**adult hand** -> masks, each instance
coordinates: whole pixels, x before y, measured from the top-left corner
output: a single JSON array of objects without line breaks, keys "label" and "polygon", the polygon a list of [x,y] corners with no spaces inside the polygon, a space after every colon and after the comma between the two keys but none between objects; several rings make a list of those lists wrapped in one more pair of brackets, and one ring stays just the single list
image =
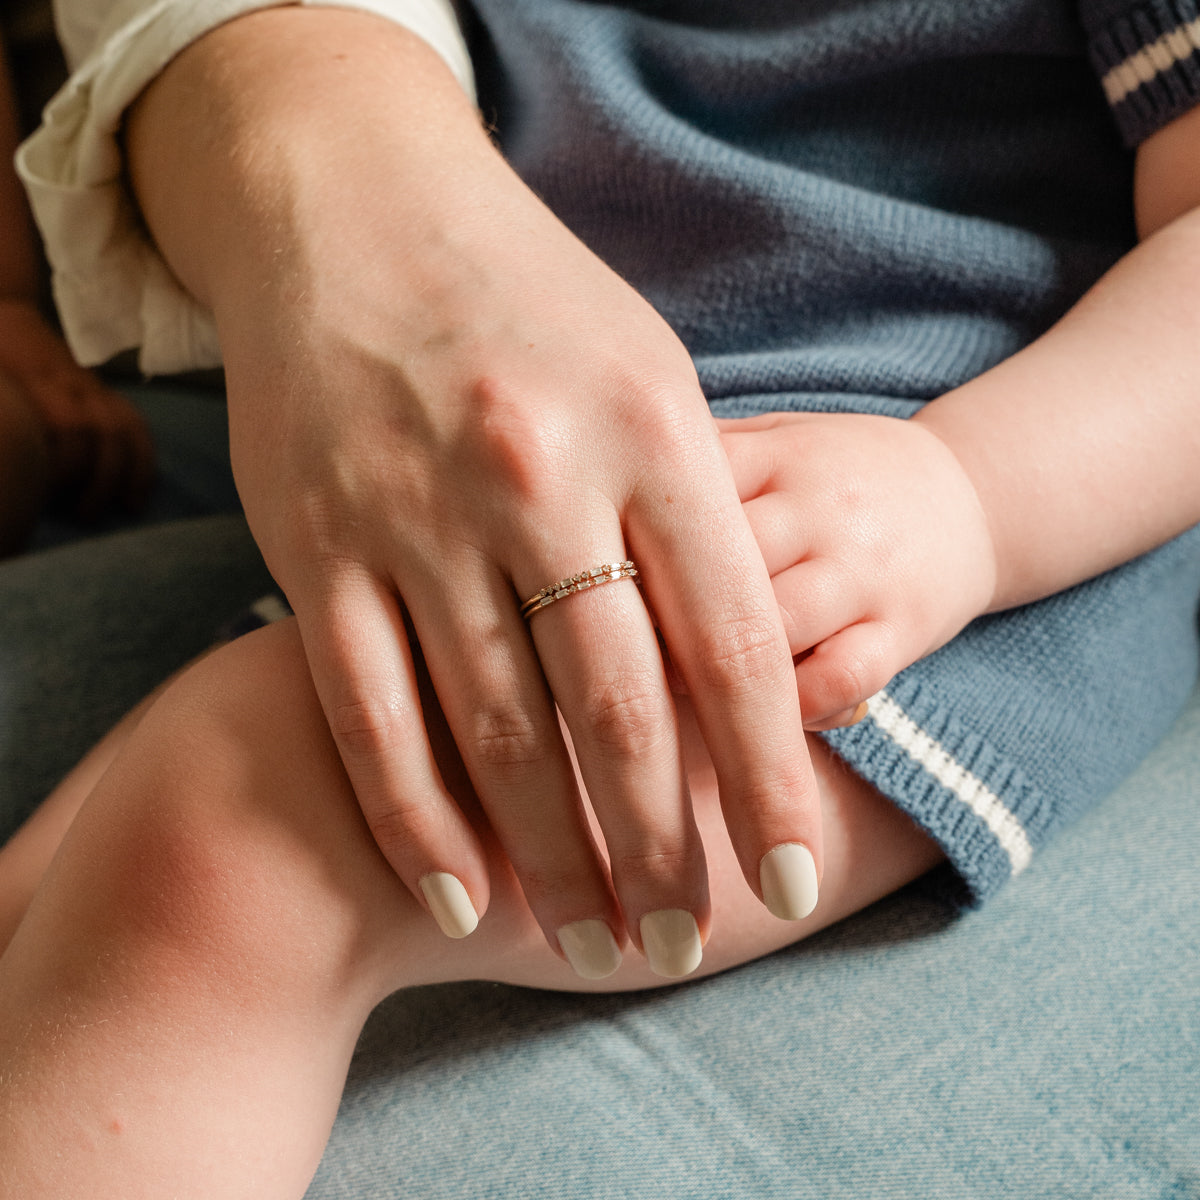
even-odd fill
[{"label": "adult hand", "polygon": [[[136,183],[152,227],[181,276],[214,308],[226,360],[235,470],[254,535],[296,612],[319,695],[364,814],[384,855],[449,934],[467,934],[487,905],[487,873],[476,829],[439,780],[428,746],[405,629],[410,622],[475,790],[549,941],[584,975],[615,970],[624,927],[662,975],[683,975],[697,966],[710,918],[704,857],[691,808],[655,626],[687,684],[718,776],[730,836],[750,885],[782,916],[800,917],[815,903],[820,849],[817,804],[785,638],[769,583],[687,354],[657,314],[570,234],[510,172],[442,63],[412,36],[360,14],[285,8],[234,21],[182,56],[149,95],[132,125]],[[588,589],[521,620],[521,602],[545,585],[599,564],[635,560],[643,590],[626,580]],[[193,97],[211,85],[219,61],[225,126],[198,130]],[[612,871],[595,847],[555,709],[564,716]],[[187,229],[173,218],[176,187],[207,206]],[[205,152],[180,159],[190,126]]]},{"label": "adult hand", "polygon": [[748,419],[717,422],[751,528],[769,568],[790,646],[806,728],[817,730],[843,725],[857,706],[887,684],[894,674],[945,643],[992,604],[997,568],[987,520],[972,483],[947,446],[921,424],[888,417],[854,414],[774,413]]},{"label": "adult hand", "polygon": [[0,368],[40,419],[44,434],[49,465],[51,501],[66,505],[83,520],[93,520],[114,506],[135,512],[144,502],[154,474],[154,450],[143,418],[126,398],[105,385],[91,372],[78,365],[60,336],[48,325],[32,302],[18,298],[0,298]]}]

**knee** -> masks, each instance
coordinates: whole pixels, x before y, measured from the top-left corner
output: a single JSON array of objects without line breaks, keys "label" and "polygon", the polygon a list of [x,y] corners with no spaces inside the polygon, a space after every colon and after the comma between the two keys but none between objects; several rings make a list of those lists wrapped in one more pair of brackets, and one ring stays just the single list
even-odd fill
[{"label": "knee", "polygon": [[87,804],[65,849],[66,885],[97,940],[119,948],[124,961],[153,976],[155,987],[218,988],[229,999],[278,1004],[291,987],[344,989],[368,936],[362,880],[373,872],[368,858],[374,851],[340,771],[304,670],[295,666],[287,637],[273,636],[260,645],[230,647],[188,672],[155,703]]}]

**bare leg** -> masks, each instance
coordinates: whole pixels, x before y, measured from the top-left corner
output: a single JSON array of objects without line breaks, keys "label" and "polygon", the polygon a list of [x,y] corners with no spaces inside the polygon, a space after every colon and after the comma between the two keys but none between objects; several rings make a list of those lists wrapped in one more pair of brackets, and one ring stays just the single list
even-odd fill
[{"label": "bare leg", "polygon": [[7,946],[24,915],[54,856],[84,802],[123,747],[141,717],[161,691],[161,687],[130,711],[74,768],[0,850],[0,956]]},{"label": "bare leg", "polygon": [[[361,1023],[382,997],[399,987],[447,979],[487,978],[546,987],[585,987],[547,947],[498,855],[494,860],[491,904],[478,932],[462,942],[447,941],[394,877],[372,843],[340,767],[312,690],[295,629],[288,623],[246,638],[190,670],[144,717],[83,808],[0,965],[0,1197],[256,1197],[300,1197],[320,1159]],[[699,760],[693,764],[693,791],[710,856],[715,920],[704,969],[721,969],[786,944],[869,903],[933,865],[937,852],[894,809],[815,746],[825,802],[827,862],[822,901],[810,921],[793,927],[768,916],[744,885],[724,835],[711,779]],[[637,988],[659,983],[631,952],[625,967],[602,987]],[[451,787],[466,790],[447,745],[439,751]]]}]

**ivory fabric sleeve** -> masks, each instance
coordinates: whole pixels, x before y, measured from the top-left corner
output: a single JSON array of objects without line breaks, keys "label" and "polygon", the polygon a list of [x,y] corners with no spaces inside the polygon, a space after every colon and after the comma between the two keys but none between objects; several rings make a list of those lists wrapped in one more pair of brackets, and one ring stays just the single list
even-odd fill
[{"label": "ivory fabric sleeve", "polygon": [[[181,287],[146,234],[127,184],[119,134],[126,109],[177,54],[209,31],[234,18],[256,10],[282,6],[282,0],[112,0],[56,0],[56,22],[72,74],[47,106],[40,126],[20,148],[16,159],[50,262],[54,297],[70,348],[83,365],[101,364],[124,350],[138,349],[141,369],[152,375],[220,365],[221,358],[213,317]],[[412,30],[440,53],[468,94],[475,94],[471,64],[451,0],[299,0],[308,6],[349,8],[374,13]]]}]

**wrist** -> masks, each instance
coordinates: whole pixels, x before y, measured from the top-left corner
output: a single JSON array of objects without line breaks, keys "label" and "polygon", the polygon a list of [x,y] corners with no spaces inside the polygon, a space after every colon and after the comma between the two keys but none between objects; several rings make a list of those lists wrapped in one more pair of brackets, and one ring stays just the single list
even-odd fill
[{"label": "wrist", "polygon": [[930,437],[938,446],[941,469],[955,481],[957,502],[962,511],[957,515],[973,533],[970,553],[975,565],[971,574],[977,585],[976,616],[1010,607],[1007,598],[1009,591],[1006,562],[1002,553],[1003,531],[985,503],[980,488],[968,467],[971,456],[960,453],[962,440],[952,426],[941,420],[943,410],[937,407],[941,401],[932,401],[915,414],[908,423]]}]

